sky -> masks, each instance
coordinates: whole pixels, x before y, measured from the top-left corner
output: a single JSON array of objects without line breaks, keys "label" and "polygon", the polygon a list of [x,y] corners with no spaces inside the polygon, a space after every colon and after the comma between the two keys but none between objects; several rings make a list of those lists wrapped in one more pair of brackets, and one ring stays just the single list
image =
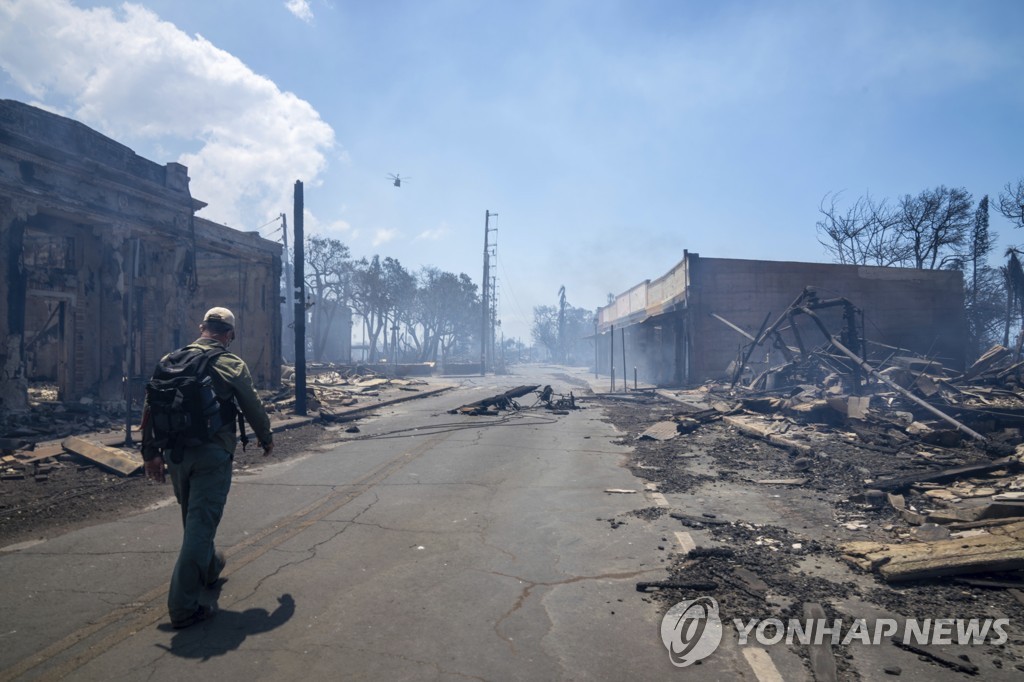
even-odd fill
[{"label": "sky", "polygon": [[[533,306],[556,305],[561,285],[571,305],[591,309],[646,279],[660,277],[689,251],[705,257],[830,262],[815,230],[823,197],[837,191],[848,204],[866,194],[891,200],[937,186],[964,187],[978,200],[1024,177],[1024,3],[1014,0],[780,0],[775,2],[678,0],[144,0],[124,3],[89,0],[0,0],[0,98],[19,100],[78,120],[157,162],[188,165],[193,197],[208,203],[199,216],[279,240],[281,212],[293,226],[294,181],[304,182],[305,232],[340,239],[356,257],[392,256],[413,272],[427,265],[482,280],[485,212],[496,241],[500,333],[529,342]],[[1024,236],[993,210],[990,221],[1003,247],[1024,242]]]}]

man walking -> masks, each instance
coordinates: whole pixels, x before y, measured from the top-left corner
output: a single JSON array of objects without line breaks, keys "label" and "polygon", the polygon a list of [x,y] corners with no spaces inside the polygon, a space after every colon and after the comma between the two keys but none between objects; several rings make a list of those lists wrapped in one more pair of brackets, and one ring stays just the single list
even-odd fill
[{"label": "man walking", "polygon": [[[235,427],[238,410],[251,425],[265,456],[272,454],[273,444],[269,419],[255,390],[248,367],[242,359],[226,350],[235,337],[235,318],[231,310],[215,306],[207,312],[200,326],[201,337],[180,351],[165,356],[154,377],[171,356],[186,358],[205,354],[202,364],[217,402],[212,417],[204,422],[210,431],[205,437],[185,439],[172,435],[168,441],[168,423],[175,424],[175,418],[159,415],[161,409],[148,388],[143,420],[142,452],[147,476],[159,482],[165,481],[165,466],[181,509],[184,531],[181,549],[172,575],[168,597],[168,606],[173,628],[184,628],[212,617],[217,607],[199,604],[202,589],[216,586],[225,562],[223,553],[216,551],[214,541],[231,483],[232,461],[238,438]],[[175,408],[181,409],[180,393]]]}]

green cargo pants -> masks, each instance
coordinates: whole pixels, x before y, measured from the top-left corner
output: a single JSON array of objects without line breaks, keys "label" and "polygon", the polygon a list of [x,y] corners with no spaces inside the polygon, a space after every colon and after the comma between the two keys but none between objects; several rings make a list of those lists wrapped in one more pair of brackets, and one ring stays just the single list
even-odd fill
[{"label": "green cargo pants", "polygon": [[232,470],[232,454],[212,442],[198,447],[184,450],[182,461],[178,464],[168,461],[168,471],[176,497],[181,509],[184,529],[182,545],[172,576],[168,597],[168,608],[172,622],[186,619],[197,610],[203,587],[216,581],[223,567],[216,557],[214,541],[230,487]]}]

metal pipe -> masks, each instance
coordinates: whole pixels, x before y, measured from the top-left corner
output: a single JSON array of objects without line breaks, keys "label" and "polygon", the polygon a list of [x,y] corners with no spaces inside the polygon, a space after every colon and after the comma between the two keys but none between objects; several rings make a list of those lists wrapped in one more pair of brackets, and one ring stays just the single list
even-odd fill
[{"label": "metal pipe", "polygon": [[627,372],[626,367],[626,356],[625,333],[625,327],[622,327],[621,332],[622,357],[623,359],[623,375],[624,393],[628,391],[628,380],[626,372]]},{"label": "metal pipe", "polygon": [[615,327],[613,323],[610,327],[610,364],[611,392],[615,392],[615,380],[614,357],[614,335]]},{"label": "metal pipe", "polygon": [[[709,313],[712,317],[718,320],[746,338],[751,341],[756,341],[755,337],[736,325],[716,313]],[[767,324],[767,318],[764,323]],[[764,327],[762,324],[762,331]]]},{"label": "metal pipe", "polygon": [[952,425],[962,432],[980,442],[987,443],[988,439],[984,436],[974,431],[965,425],[952,418],[882,375],[865,361],[848,349],[836,338],[832,336],[831,341],[834,346],[855,362],[870,375],[874,376],[909,400],[920,406],[936,416]]},{"label": "metal pipe", "polygon": [[735,369],[731,381],[730,388],[734,387],[747,364],[754,350],[760,343],[756,340],[761,338],[770,317],[770,311],[766,316],[759,330],[756,338],[752,338],[752,342],[746,350],[740,363]]}]

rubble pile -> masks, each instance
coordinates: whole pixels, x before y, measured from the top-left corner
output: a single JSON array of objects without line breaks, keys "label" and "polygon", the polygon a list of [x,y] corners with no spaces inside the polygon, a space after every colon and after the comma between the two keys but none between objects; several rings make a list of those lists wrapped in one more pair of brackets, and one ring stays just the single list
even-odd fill
[{"label": "rubble pile", "polygon": [[[123,402],[104,404],[85,398],[76,403],[59,402],[56,387],[48,384],[30,386],[30,402],[28,411],[0,413],[0,481],[32,480],[46,482],[51,471],[64,465],[62,458],[79,465],[94,465],[121,476],[128,476],[141,470],[141,457],[136,449],[141,440],[138,421],[141,405],[135,402],[132,422],[126,440],[126,410]],[[368,367],[322,364],[310,364],[307,377],[307,407],[328,421],[343,408],[355,406],[366,398],[377,397],[389,390],[416,392],[428,382],[423,380],[383,376]],[[282,387],[276,391],[258,391],[273,419],[285,418],[293,410],[295,403],[294,367],[284,366],[282,372]]]},{"label": "rubble pile", "polygon": [[[427,384],[424,380],[385,376],[367,367],[317,363],[311,363],[307,368],[307,408],[323,412],[327,416],[344,407],[350,407],[359,403],[361,398],[378,397],[381,391],[390,388],[411,392],[420,391],[415,387]],[[290,412],[295,406],[295,372],[293,366],[283,366],[282,371],[282,387],[280,391],[263,399],[269,411],[280,412]]]},{"label": "rubble pile", "polygon": [[[1024,569],[1024,506],[1024,438],[1021,427],[1024,422],[1023,362],[1004,346],[994,346],[964,373],[951,373],[936,361],[905,355],[890,357],[882,368],[863,364],[865,380],[859,383],[836,371],[836,363],[818,364],[818,384],[802,383],[813,376],[811,361],[791,364],[775,378],[798,378],[802,382],[767,391],[715,381],[687,394],[688,401],[709,405],[731,426],[799,456],[812,458],[837,440],[890,456],[885,470],[864,469],[864,493],[856,498],[870,508],[886,504],[911,526],[943,529],[923,536],[896,530],[893,543],[852,543],[842,548],[844,558],[860,568],[877,571],[885,580],[895,581]],[[682,418],[692,425],[693,415]],[[819,351],[813,358],[826,357]]]},{"label": "rubble pile", "polygon": [[125,415],[123,403],[111,404],[98,403],[86,398],[76,403],[63,403],[58,400],[56,388],[47,384],[29,387],[29,410],[18,412],[12,411],[0,412],[0,436],[10,439],[18,439],[33,443],[45,438],[50,439],[90,431],[111,429],[123,424]]}]

